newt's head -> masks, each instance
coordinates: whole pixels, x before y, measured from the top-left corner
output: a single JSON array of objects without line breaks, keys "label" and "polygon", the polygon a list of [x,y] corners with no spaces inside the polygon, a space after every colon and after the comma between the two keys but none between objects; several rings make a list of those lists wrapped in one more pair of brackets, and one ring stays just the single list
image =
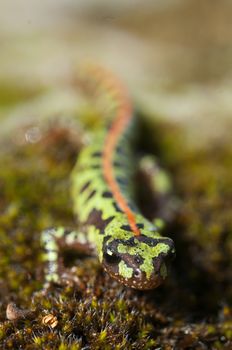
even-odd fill
[{"label": "newt's head", "polygon": [[167,264],[171,257],[175,256],[175,250],[173,241],[169,238],[159,236],[154,238],[142,234],[138,236],[133,236],[127,239],[117,238],[114,233],[113,239],[111,236],[106,236],[103,245],[103,256],[102,263],[104,268],[111,276],[127,286],[137,289],[145,290],[146,289],[152,289],[158,287],[165,279],[167,275]]}]

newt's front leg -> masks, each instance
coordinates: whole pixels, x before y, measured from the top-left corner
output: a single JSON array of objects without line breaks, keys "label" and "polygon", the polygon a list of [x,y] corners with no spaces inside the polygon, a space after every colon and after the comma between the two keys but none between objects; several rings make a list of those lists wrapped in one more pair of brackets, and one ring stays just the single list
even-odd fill
[{"label": "newt's front leg", "polygon": [[94,251],[94,247],[89,243],[87,239],[87,235],[77,231],[73,230],[69,230],[63,227],[55,228],[48,229],[42,232],[41,239],[42,246],[44,250],[43,259],[46,265],[45,270],[45,279],[47,283],[53,282],[55,283],[59,283],[63,281],[67,281],[71,279],[75,281],[75,276],[70,277],[71,275],[67,268],[66,269],[63,262],[62,251],[65,249],[73,249],[78,252],[87,255],[92,255]]}]

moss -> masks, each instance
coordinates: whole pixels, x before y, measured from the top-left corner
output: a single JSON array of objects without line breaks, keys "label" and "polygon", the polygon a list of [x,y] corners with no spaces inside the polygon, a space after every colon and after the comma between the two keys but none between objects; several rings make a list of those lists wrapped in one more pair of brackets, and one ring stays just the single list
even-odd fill
[{"label": "moss", "polygon": [[[71,226],[75,225],[69,194],[69,175],[79,150],[82,136],[76,132],[76,138],[71,137],[71,131],[58,125],[52,125],[47,129],[41,130],[41,138],[35,143],[18,144],[5,139],[1,154],[0,183],[2,190],[0,201],[0,235],[1,239],[0,252],[0,345],[1,349],[81,349],[159,349],[205,349],[203,348],[229,349],[231,345],[232,310],[229,306],[232,300],[231,277],[232,246],[231,241],[232,224],[231,211],[231,176],[232,160],[231,147],[225,146],[200,151],[181,146],[184,131],[167,124],[158,123],[150,132],[156,131],[159,137],[155,145],[149,145],[160,156],[172,177],[176,194],[181,200],[177,214],[166,229],[168,235],[172,234],[177,246],[177,258],[172,264],[172,270],[166,284],[154,291],[140,292],[129,289],[114,281],[102,271],[96,258],[68,255],[69,265],[77,267],[71,272],[79,278],[80,283],[60,286],[53,285],[46,291],[42,289],[44,280],[43,275],[42,251],[39,243],[40,233],[45,227],[62,225]],[[26,317],[13,321],[6,320],[6,305],[12,301],[22,309],[33,311],[33,318]],[[52,326],[43,322],[46,315],[53,315],[58,322]]]}]

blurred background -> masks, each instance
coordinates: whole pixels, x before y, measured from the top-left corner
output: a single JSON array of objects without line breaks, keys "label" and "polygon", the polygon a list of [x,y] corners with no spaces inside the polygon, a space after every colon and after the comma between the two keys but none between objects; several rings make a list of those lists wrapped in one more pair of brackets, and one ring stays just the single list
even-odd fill
[{"label": "blurred background", "polygon": [[21,122],[22,118],[34,118],[56,113],[64,114],[78,107],[75,93],[67,83],[75,73],[76,67],[83,62],[88,61],[107,66],[124,79],[138,107],[150,115],[173,120],[186,126],[186,134],[194,141],[207,144],[210,139],[230,138],[230,130],[232,110],[231,96],[232,78],[232,32],[231,28],[232,2],[228,0],[154,0],[120,0],[112,2],[101,0],[49,0],[45,1],[29,0],[0,0],[0,116],[3,130],[16,122]]}]

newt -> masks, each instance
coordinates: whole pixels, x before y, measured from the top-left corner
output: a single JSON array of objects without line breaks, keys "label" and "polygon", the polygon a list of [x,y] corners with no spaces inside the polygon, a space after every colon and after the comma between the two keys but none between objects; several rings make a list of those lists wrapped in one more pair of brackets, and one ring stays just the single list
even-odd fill
[{"label": "newt", "polygon": [[60,247],[66,246],[79,250],[84,250],[97,255],[104,270],[112,277],[126,286],[142,290],[157,288],[167,278],[167,262],[175,253],[173,239],[161,236],[160,225],[155,224],[162,220],[150,221],[142,215],[135,200],[135,185],[134,174],[140,162],[135,151],[136,137],[138,130],[137,118],[133,110],[132,104],[126,89],[120,81],[105,69],[98,67],[91,67],[88,72],[91,79],[99,90],[109,94],[115,103],[114,117],[99,131],[94,133],[92,142],[81,150],[71,175],[71,191],[73,202],[73,209],[79,224],[77,230],[68,230],[64,228],[50,229],[42,232],[42,243],[45,251],[44,258],[46,262],[45,277],[47,282],[59,282],[64,268],[60,261]]}]

